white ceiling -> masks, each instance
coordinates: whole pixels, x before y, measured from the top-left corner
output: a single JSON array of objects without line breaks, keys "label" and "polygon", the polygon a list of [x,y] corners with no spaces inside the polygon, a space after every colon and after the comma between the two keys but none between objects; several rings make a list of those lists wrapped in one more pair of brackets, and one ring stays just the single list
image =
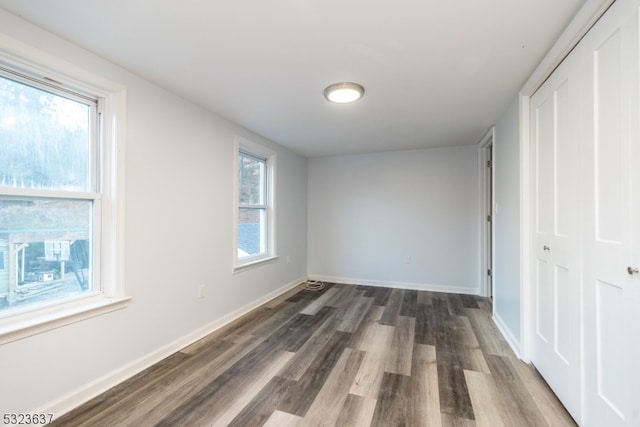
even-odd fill
[{"label": "white ceiling", "polygon": [[[578,0],[465,0],[453,1],[413,0],[77,0],[0,0],[0,7],[80,45],[251,130],[309,157],[476,143],[514,99],[516,93],[584,1]],[[322,97],[325,86],[338,81],[356,81],[367,90],[363,99],[351,105],[331,105]]]}]

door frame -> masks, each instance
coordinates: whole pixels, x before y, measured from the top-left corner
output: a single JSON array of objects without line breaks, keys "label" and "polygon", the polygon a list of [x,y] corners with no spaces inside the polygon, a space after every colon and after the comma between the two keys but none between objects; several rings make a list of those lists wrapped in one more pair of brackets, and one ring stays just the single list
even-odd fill
[{"label": "door frame", "polygon": [[[495,163],[493,146],[495,138],[495,128],[493,125],[478,143],[479,177],[480,232],[480,292],[482,296],[488,297],[493,295],[493,284],[495,276],[495,268],[494,264],[495,256],[495,221],[494,216],[495,206],[494,175],[493,170]],[[491,218],[492,225],[489,232],[487,225],[489,215]],[[487,162],[492,161],[492,166],[488,167]],[[490,208],[488,201],[492,198]],[[491,270],[490,275],[487,270]]]}]

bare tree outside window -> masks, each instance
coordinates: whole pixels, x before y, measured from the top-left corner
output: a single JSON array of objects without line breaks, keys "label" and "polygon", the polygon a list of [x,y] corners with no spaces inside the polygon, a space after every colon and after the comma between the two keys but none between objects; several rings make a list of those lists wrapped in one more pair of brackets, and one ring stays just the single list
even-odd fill
[{"label": "bare tree outside window", "polygon": [[237,239],[238,245],[238,259],[264,254],[267,249],[266,241],[267,189],[266,160],[248,153],[239,152],[239,167],[239,202]]},{"label": "bare tree outside window", "polygon": [[14,307],[64,298],[92,290],[90,277],[93,233],[93,213],[95,201],[79,194],[96,192],[97,181],[92,175],[92,149],[96,101],[86,100],[33,84],[0,76],[0,189],[8,189],[0,192],[0,252],[3,264],[8,267],[0,271],[0,312]]}]

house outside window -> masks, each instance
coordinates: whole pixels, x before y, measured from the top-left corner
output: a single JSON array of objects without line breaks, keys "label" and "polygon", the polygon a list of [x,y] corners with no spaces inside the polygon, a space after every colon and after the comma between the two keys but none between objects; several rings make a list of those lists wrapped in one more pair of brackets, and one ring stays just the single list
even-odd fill
[{"label": "house outside window", "polygon": [[237,137],[236,142],[236,168],[234,200],[235,211],[234,268],[237,269],[275,258],[274,208],[275,172],[276,157],[274,152],[266,148]]}]

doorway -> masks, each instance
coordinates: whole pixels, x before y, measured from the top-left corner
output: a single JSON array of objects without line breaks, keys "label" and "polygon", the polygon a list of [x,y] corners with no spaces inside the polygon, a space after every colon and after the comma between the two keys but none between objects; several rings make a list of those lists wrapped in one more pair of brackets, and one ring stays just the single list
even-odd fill
[{"label": "doorway", "polygon": [[492,300],[494,292],[493,285],[494,267],[493,269],[494,235],[494,214],[495,210],[494,199],[493,177],[494,159],[493,152],[494,128],[492,127],[484,136],[479,143],[480,200],[481,248],[481,290],[482,294]]}]

